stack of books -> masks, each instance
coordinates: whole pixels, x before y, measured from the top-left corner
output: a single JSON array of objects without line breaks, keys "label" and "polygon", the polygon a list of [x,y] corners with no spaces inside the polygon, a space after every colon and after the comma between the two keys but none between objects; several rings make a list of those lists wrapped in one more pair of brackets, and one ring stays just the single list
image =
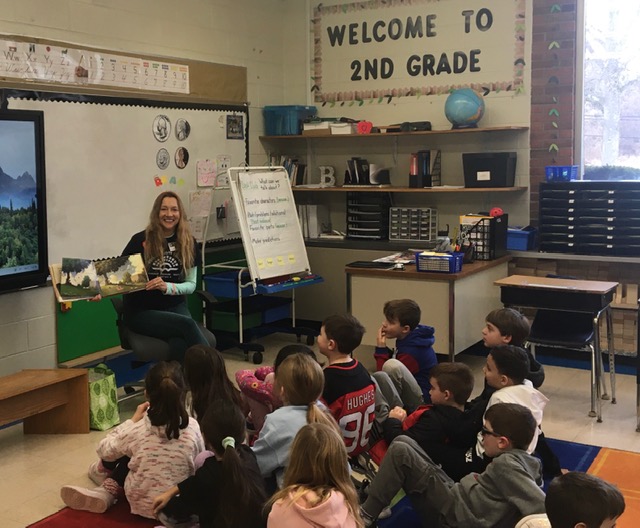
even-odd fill
[{"label": "stack of books", "polygon": [[292,187],[305,184],[306,183],[307,167],[306,163],[301,162],[299,158],[300,157],[284,155],[280,156],[275,155],[270,157],[269,162],[270,166],[283,166],[287,172]]}]

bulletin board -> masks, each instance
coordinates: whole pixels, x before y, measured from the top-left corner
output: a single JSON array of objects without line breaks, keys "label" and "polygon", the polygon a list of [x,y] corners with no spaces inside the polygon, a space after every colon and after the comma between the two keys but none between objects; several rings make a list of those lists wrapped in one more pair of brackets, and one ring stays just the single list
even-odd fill
[{"label": "bulletin board", "polygon": [[253,281],[266,279],[294,273],[311,272],[288,175],[284,167],[246,167],[230,169],[230,183],[238,213],[241,235],[249,270]]},{"label": "bulletin board", "polygon": [[[6,92],[9,109],[40,110],[44,111],[47,215],[50,264],[60,262],[63,256],[93,259],[119,255],[133,234],[145,228],[154,199],[162,191],[175,191],[188,208],[190,192],[207,187],[216,193],[215,175],[203,186],[199,184],[197,171],[198,161],[209,160],[215,172],[221,172],[230,165],[240,165],[248,161],[248,110],[246,105],[229,106],[195,103],[165,102],[95,96],[33,92]],[[209,233],[209,238],[223,237],[227,232]]]}]

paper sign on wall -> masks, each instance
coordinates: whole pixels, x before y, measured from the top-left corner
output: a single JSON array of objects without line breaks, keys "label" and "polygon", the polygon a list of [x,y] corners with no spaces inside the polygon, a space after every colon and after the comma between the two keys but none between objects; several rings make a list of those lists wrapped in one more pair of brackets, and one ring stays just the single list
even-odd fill
[{"label": "paper sign on wall", "polygon": [[197,174],[197,185],[200,187],[213,187],[215,184],[216,172],[215,165],[213,160],[205,159],[207,160],[197,160],[196,164]]}]

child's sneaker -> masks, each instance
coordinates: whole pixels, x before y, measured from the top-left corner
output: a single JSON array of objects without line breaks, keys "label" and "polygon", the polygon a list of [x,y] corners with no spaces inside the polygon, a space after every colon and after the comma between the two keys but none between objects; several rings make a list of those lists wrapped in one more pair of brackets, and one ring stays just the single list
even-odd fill
[{"label": "child's sneaker", "polygon": [[98,486],[102,485],[105,479],[109,477],[112,472],[104,468],[101,461],[96,461],[89,466],[88,473],[89,478]]},{"label": "child's sneaker", "polygon": [[63,501],[69,508],[76,510],[81,510],[96,513],[103,513],[116,502],[116,497],[102,487],[98,487],[94,489],[90,489],[76,486],[63,486],[60,493]]}]

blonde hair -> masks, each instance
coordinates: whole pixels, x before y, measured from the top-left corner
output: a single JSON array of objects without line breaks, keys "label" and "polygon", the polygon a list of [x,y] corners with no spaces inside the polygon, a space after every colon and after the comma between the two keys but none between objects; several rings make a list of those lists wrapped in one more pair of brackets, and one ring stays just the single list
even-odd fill
[{"label": "blonde hair", "polygon": [[145,231],[144,258],[147,263],[155,259],[161,259],[164,253],[165,237],[160,222],[160,212],[163,200],[166,198],[172,198],[176,199],[179,211],[180,217],[176,230],[176,246],[185,271],[197,265],[194,261],[195,257],[194,252],[194,240],[187,219],[187,215],[183,204],[179,196],[170,190],[159,194],[152,207],[149,219],[149,223]]},{"label": "blonde hair", "polygon": [[275,378],[274,385],[277,394],[282,389],[284,393],[283,399],[287,405],[308,405],[307,418],[307,423],[323,423],[339,432],[339,427],[333,418],[318,407],[316,403],[321,396],[324,386],[324,375],[320,366],[316,361],[306,354],[302,353],[296,353],[286,358],[279,366]]},{"label": "blonde hair", "polygon": [[343,496],[348,509],[359,528],[365,526],[360,516],[357,493],[348,471],[348,457],[344,442],[340,434],[332,427],[322,423],[311,423],[302,427],[297,434],[291,447],[289,463],[284,475],[283,488],[272,497],[270,505],[281,499],[286,506],[290,506],[308,491],[311,490],[319,496],[319,503],[324,502],[334,490],[340,492]]}]

